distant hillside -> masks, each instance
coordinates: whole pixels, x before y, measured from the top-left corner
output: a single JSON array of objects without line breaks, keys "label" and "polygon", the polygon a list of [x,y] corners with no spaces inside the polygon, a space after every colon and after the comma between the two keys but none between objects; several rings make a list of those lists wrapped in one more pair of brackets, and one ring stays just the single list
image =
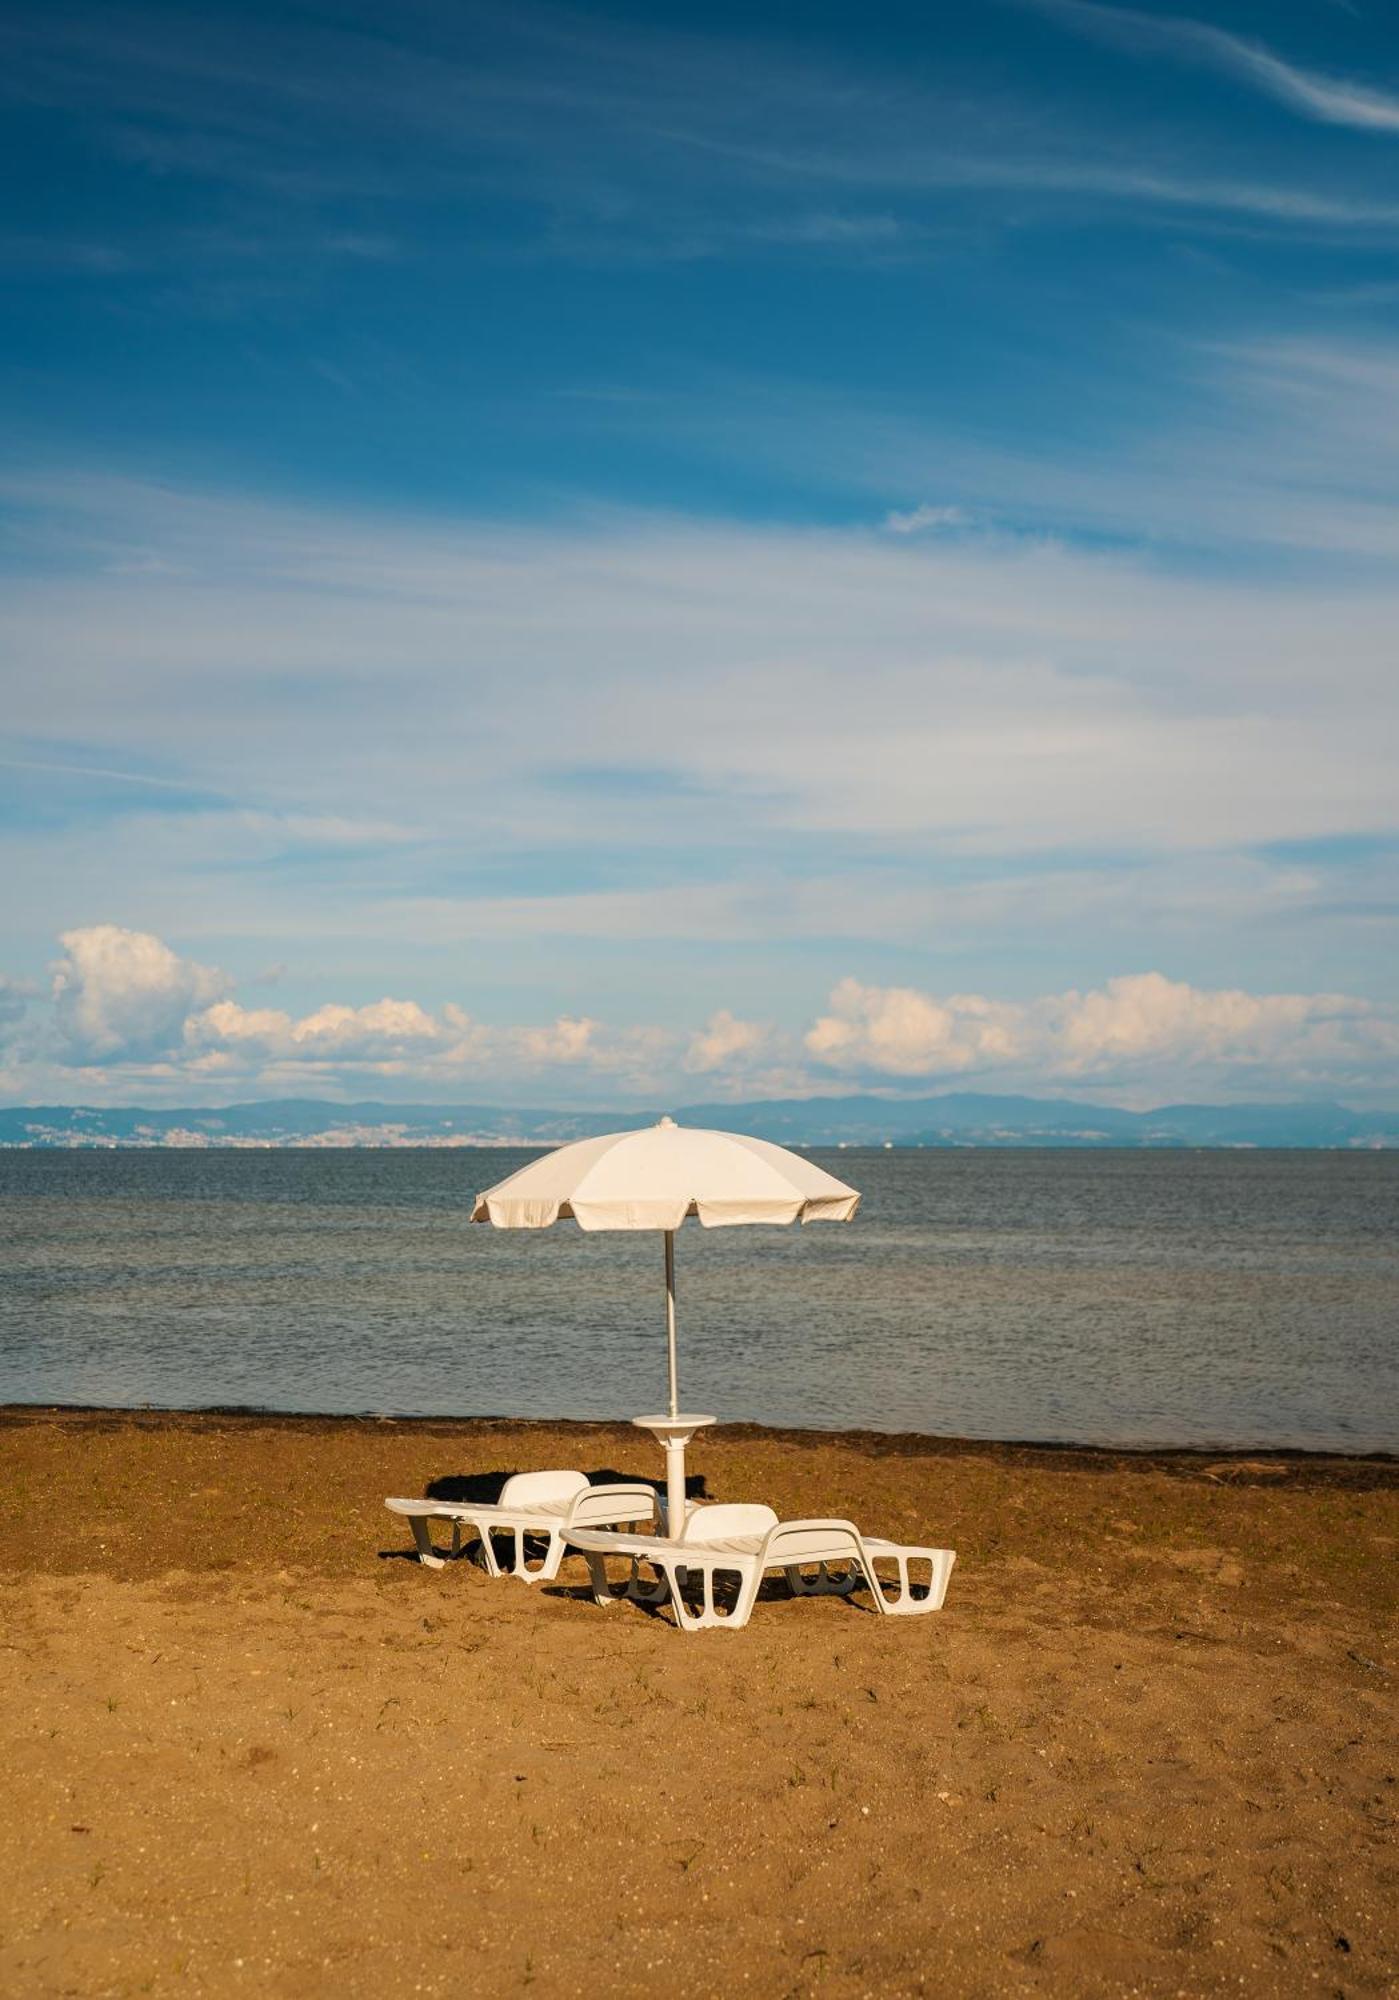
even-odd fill
[{"label": "distant hillside", "polygon": [[[951,1093],[915,1099],[888,1099],[870,1095],[684,1106],[673,1113],[682,1124],[716,1126],[798,1146],[993,1147],[1399,1147],[1399,1113],[1359,1113],[1335,1104],[1245,1105],[1175,1105],[1138,1113],[1061,1099]],[[298,1099],[206,1108],[162,1110],[39,1106],[0,1109],[0,1147],[436,1146],[550,1144],[652,1122],[660,1111],[631,1109],[590,1112],[472,1106],[395,1105],[371,1101],[347,1104]]]},{"label": "distant hillside", "polygon": [[221,1108],[119,1109],[41,1106],[0,1109],[0,1146],[296,1146],[364,1146],[556,1143],[653,1119],[660,1113],[577,1113],[467,1105],[450,1106],[396,1105],[376,1101],[340,1103],[311,1099],[289,1099],[237,1104]]},{"label": "distant hillside", "polygon": [[1068,1100],[952,1092],[934,1097],[894,1101],[871,1096],[692,1106],[677,1114],[683,1122],[713,1123],[790,1144],[1141,1146],[1351,1146],[1378,1143],[1399,1144],[1399,1113],[1365,1114],[1327,1103],[1243,1106],[1175,1105],[1140,1113]]}]

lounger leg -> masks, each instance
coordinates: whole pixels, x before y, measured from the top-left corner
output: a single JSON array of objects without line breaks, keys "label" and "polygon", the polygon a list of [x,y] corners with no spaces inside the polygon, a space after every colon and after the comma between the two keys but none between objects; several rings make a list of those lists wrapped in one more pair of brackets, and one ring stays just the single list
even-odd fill
[{"label": "lounger leg", "polygon": [[514,1576],[527,1584],[553,1580],[557,1577],[563,1557],[565,1545],[559,1529],[551,1528],[548,1533],[548,1542],[545,1553],[537,1567],[530,1569],[525,1547],[524,1531],[516,1530]]},{"label": "lounger leg", "polygon": [[[696,1564],[692,1555],[687,1566],[666,1563],[667,1575],[671,1577],[673,1601],[678,1624],[687,1631],[707,1629],[740,1629],[747,1623],[761,1578],[761,1572],[754,1560],[727,1556],[721,1561]],[[716,1572],[736,1572],[740,1580],[739,1594],[733,1612],[722,1616],[715,1607],[714,1586]],[[682,1597],[678,1572],[684,1575],[686,1567],[691,1574],[698,1570],[703,1578],[701,1608],[698,1614],[692,1612]]]},{"label": "lounger leg", "polygon": [[735,1630],[747,1625],[763,1575],[755,1561],[741,1572],[740,1590],[733,1612],[725,1622]]},{"label": "lounger leg", "polygon": [[648,1583],[642,1579],[639,1562],[633,1557],[630,1576],[624,1593],[631,1601],[644,1604],[658,1604],[664,1602],[670,1590],[670,1585],[665,1571],[658,1572],[654,1582]]},{"label": "lounger leg", "polygon": [[460,1519],[454,1518],[452,1522],[452,1532],[451,1555],[454,1560],[460,1555],[462,1546],[462,1524]]},{"label": "lounger leg", "polygon": [[602,1554],[594,1551],[584,1551],[595,1603],[606,1608],[617,1602],[611,1590],[607,1574],[605,1560]]},{"label": "lounger leg", "polygon": [[[918,1615],[940,1609],[944,1601],[955,1556],[953,1551],[935,1551],[931,1557],[900,1552],[896,1558],[899,1574],[898,1594],[892,1598],[886,1597],[882,1590],[877,1590],[881,1608],[890,1615]],[[927,1562],[929,1566],[928,1588],[924,1595],[915,1595],[915,1586],[910,1570],[913,1561]]]},{"label": "lounger leg", "polygon": [[440,1569],[445,1566],[444,1559],[436,1555],[431,1541],[428,1518],[414,1514],[409,1519],[419,1559],[421,1563],[430,1568]]},{"label": "lounger leg", "polygon": [[859,1558],[858,1566],[871,1592],[876,1610],[881,1615],[887,1614],[892,1608],[886,1599],[880,1580],[872,1563]]},{"label": "lounger leg", "polygon": [[499,1578],[501,1572],[494,1547],[492,1533],[489,1525],[478,1522],[471,1522],[478,1536],[482,1562],[487,1574],[493,1578]]},{"label": "lounger leg", "polygon": [[702,1628],[703,1620],[691,1612],[682,1595],[679,1580],[675,1573],[677,1565],[669,1561],[662,1560],[659,1564],[667,1585],[679,1629],[687,1631],[694,1631]]}]

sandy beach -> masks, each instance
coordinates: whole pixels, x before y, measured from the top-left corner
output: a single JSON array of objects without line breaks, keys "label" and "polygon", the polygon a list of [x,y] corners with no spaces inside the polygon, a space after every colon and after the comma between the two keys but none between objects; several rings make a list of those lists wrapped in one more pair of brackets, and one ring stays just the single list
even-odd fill
[{"label": "sandy beach", "polygon": [[787,1515],[849,1514],[872,1531],[954,1545],[960,1560],[942,1614],[895,1622],[842,1602],[763,1599],[746,1634],[678,1635],[664,1615],[592,1605],[576,1558],[552,1587],[490,1581],[465,1562],[425,1572],[382,1496],[554,1464],[654,1477],[650,1443],[625,1427],[14,1412],[0,1416],[4,1812],[0,1986],[13,1995],[816,1994],[1385,1994],[1399,1973],[1392,1613],[1399,1466],[1374,1460],[1116,1454],[719,1428],[692,1455],[709,1499],[765,1499]]}]

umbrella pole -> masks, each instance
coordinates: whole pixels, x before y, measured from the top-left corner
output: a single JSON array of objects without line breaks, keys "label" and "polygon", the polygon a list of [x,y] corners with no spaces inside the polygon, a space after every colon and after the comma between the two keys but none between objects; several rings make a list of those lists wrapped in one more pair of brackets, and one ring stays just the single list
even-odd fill
[{"label": "umbrella pole", "polygon": [[665,1269],[667,1304],[668,1375],[669,1386],[669,1413],[672,1419],[679,1415],[676,1325],[674,1250],[674,1230],[666,1230],[664,1234],[665,1250]]},{"label": "umbrella pole", "polygon": [[[680,1537],[686,1517],[686,1492],[685,1449],[689,1439],[689,1432],[668,1431],[664,1438],[669,1533],[672,1539]],[[679,1415],[675,1291],[674,1230],[665,1230],[664,1237],[667,1321],[669,1415],[673,1423]]]},{"label": "umbrella pole", "polygon": [[695,1431],[713,1423],[715,1418],[705,1415],[681,1415],[679,1407],[676,1328],[674,1258],[674,1232],[668,1229],[664,1234],[669,1392],[669,1411],[667,1415],[637,1417],[632,1420],[638,1427],[648,1430],[663,1447],[666,1461],[666,1508],[669,1537],[674,1540],[681,1538],[686,1518],[685,1451]]}]

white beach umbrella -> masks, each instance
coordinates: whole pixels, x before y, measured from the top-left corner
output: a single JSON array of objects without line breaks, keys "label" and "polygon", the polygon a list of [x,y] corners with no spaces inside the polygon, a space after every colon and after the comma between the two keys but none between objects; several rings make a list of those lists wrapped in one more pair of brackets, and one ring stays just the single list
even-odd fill
[{"label": "white beach umbrella", "polygon": [[664,1232],[669,1386],[669,1414],[634,1419],[665,1445],[671,1533],[678,1534],[684,1520],[684,1448],[695,1431],[715,1419],[681,1413],[678,1395],[673,1234],[691,1214],[706,1228],[852,1219],[861,1196],[803,1156],[767,1141],[734,1133],[678,1127],[668,1116],[651,1128],[594,1137],[550,1151],[478,1197],[471,1219],[504,1228],[543,1228],[570,1217],[584,1230],[656,1230]]}]

